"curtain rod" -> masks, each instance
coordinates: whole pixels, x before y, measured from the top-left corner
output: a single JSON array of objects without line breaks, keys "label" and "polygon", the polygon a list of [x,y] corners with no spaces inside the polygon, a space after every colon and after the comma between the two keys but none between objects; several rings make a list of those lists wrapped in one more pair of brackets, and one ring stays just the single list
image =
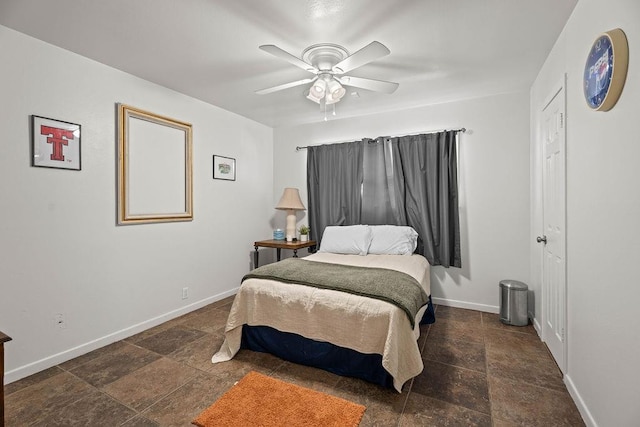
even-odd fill
[{"label": "curtain rod", "polygon": [[[424,134],[430,134],[448,131],[459,132],[466,133],[467,129],[463,127],[456,129],[445,129],[439,130],[425,131],[413,134],[405,135],[402,136],[410,136]],[[296,151],[304,150],[305,149],[309,148],[309,146],[296,146]],[[392,138],[397,137],[399,136],[390,136],[386,138]],[[338,142],[336,143],[340,143],[342,142]],[[374,139],[371,140],[375,140],[375,137]],[[344,141],[347,142],[349,141]],[[334,143],[329,143],[332,144]]]}]

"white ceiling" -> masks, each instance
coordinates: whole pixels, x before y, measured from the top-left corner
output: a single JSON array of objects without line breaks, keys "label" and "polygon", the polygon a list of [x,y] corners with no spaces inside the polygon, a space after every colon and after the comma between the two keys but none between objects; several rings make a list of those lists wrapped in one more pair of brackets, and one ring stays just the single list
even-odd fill
[{"label": "white ceiling", "polygon": [[0,24],[273,127],[290,126],[324,120],[318,105],[304,98],[305,85],[266,95],[255,95],[256,90],[313,76],[303,70],[258,49],[259,45],[274,44],[299,58],[307,46],[324,42],[343,45],[351,54],[375,40],[387,46],[392,54],[353,70],[348,75],[399,82],[398,90],[390,95],[358,89],[356,97],[351,89],[336,107],[337,117],[348,117],[499,93],[528,89],[578,0],[218,0],[0,0]]}]

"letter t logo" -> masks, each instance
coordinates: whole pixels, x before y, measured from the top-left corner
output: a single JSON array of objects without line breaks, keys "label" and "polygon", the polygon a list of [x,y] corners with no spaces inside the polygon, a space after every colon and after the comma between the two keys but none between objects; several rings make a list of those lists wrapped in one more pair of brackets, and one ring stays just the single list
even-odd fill
[{"label": "letter t logo", "polygon": [[53,149],[52,153],[50,157],[51,160],[64,161],[63,146],[67,146],[69,140],[73,140],[74,136],[73,131],[52,127],[41,125],[41,135],[51,135],[47,137],[47,143],[52,144]]}]

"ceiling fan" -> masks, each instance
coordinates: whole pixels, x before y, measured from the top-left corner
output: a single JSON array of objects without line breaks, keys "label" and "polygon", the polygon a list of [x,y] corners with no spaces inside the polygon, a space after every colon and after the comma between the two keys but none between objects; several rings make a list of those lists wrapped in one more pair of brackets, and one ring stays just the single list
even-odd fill
[{"label": "ceiling fan", "polygon": [[351,55],[344,47],[338,45],[325,43],[312,45],[302,52],[302,59],[295,56],[274,45],[265,45],[259,46],[260,49],[315,75],[309,78],[295,81],[264,89],[258,90],[254,93],[263,95],[313,82],[306,97],[322,106],[333,104],[339,101],[346,93],[344,86],[352,87],[390,94],[396,90],[399,84],[393,82],[343,75],[350,71],[389,54],[390,50],[378,41],[374,41]]}]

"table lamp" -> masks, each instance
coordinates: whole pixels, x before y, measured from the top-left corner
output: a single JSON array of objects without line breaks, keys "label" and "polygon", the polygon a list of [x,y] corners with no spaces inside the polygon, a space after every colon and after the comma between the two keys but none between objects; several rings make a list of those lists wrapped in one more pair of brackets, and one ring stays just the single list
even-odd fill
[{"label": "table lamp", "polygon": [[279,210],[287,210],[286,230],[285,228],[286,241],[291,242],[296,236],[296,217],[295,210],[306,210],[300,198],[299,191],[297,188],[285,188],[282,196],[276,207]]}]

